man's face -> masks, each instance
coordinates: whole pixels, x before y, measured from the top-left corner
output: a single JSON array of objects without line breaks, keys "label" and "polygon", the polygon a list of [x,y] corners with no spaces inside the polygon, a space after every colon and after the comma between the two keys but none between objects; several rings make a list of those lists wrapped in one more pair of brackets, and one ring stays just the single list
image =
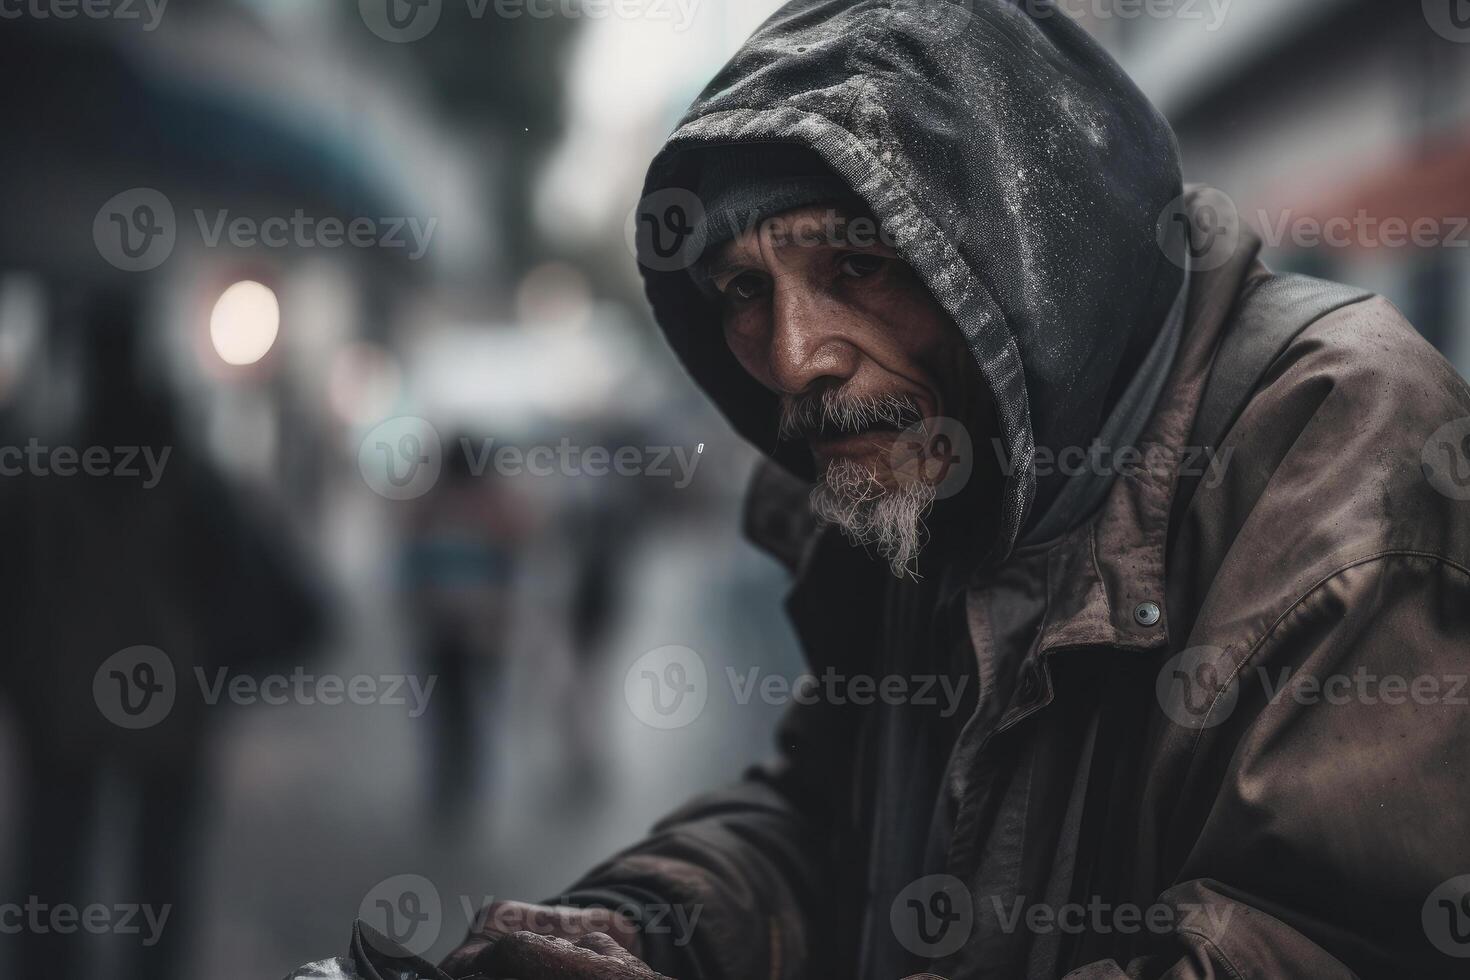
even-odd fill
[{"label": "man's face", "polygon": [[984,390],[964,338],[912,269],[879,239],[871,219],[851,218],[827,208],[811,207],[779,215],[725,245],[702,270],[721,295],[725,341],[744,370],[781,399],[783,437],[806,440],[822,480],[812,494],[818,515],[842,526],[859,543],[874,544],[898,573],[908,568],[924,542],[923,520],[935,498],[933,469],[914,463],[909,447],[925,421],[950,416],[970,427],[984,424],[989,403],[977,394]]}]

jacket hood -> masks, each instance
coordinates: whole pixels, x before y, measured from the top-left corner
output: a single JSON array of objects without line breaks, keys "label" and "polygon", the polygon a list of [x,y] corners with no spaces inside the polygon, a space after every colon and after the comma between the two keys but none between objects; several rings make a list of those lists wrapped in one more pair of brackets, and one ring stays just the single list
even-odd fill
[{"label": "jacket hood", "polygon": [[[791,142],[812,149],[865,202],[891,242],[962,331],[994,401],[1007,463],[999,552],[1011,550],[1032,512],[1039,512],[1061,490],[1059,476],[1037,477],[1036,448],[1085,447],[1097,436],[1110,405],[1166,319],[1183,283],[1183,260],[1162,217],[1179,208],[1182,192],[1178,151],[1170,128],[1111,58],[1048,0],[795,0],[772,16],[705,88],[652,163],[636,217],[639,262],[656,319],[682,362],[744,436],[799,476],[811,476],[805,447],[776,442],[777,400],[744,373],[726,347],[717,312],[686,273],[702,251],[697,187],[701,159],[712,149],[742,143]],[[975,453],[989,452],[977,433]]]}]

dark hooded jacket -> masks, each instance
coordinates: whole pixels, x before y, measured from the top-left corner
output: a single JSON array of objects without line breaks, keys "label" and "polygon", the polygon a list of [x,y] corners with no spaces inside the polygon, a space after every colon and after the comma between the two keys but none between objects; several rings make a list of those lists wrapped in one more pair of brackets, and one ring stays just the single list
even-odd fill
[{"label": "dark hooded jacket", "polygon": [[[1040,0],[796,0],[767,22],[708,87],[652,165],[644,203],[674,200],[696,183],[699,154],[732,143],[784,141],[812,148],[864,201],[964,334],[996,405],[1003,452],[1014,465],[999,501],[998,536],[956,596],[898,579],[804,515],[797,448],[776,444],[773,399],[737,370],[700,292],[669,248],[643,253],[649,297],[670,344],[739,430],[773,457],[752,492],[750,531],[797,575],[787,606],[815,674],[884,677],[954,672],[975,682],[959,719],[920,718],[920,738],[894,741],[919,711],[819,698],[793,708],[778,738],[782,756],[731,789],[694,802],[571,889],[569,902],[698,910],[691,937],[645,931],[649,962],[677,978],[900,978],[925,969],[946,978],[1453,976],[1470,949],[1470,797],[1464,680],[1470,605],[1468,506],[1427,477],[1421,463],[1447,424],[1470,415],[1470,394],[1451,368],[1381,299],[1353,302],[1310,325],[1273,363],[1219,446],[1220,465],[1185,502],[1177,494],[1193,426],[1221,344],[1272,292],[1253,235],[1232,226],[1230,254],[1186,273],[1168,229],[1196,207],[1182,192],[1172,134],[1113,62],[1068,19]],[[1144,363],[1168,352],[1131,447],[1147,462],[1110,481],[1100,502],[1038,538],[1027,535],[1067,486],[1034,463],[1103,433]],[[1389,697],[1387,679],[1424,680],[1434,695]],[[1346,677],[1357,693],[1332,698],[1328,686]],[[693,227],[652,213],[648,228]]]},{"label": "dark hooded jacket", "polygon": [[[1097,433],[1114,392],[1163,323],[1184,275],[1155,239],[1183,191],[1172,132],[1112,60],[1065,15],[1029,16],[1005,1],[797,0],[770,19],[708,86],[651,166],[643,201],[649,228],[670,225],[659,206],[684,204],[677,189],[695,187],[702,155],[732,143],[792,141],[813,149],[866,201],[888,238],[924,278],[934,296],[963,332],[995,400],[1005,453],[1015,463],[1003,504],[1002,547],[1014,543],[1038,488],[1031,464],[1036,448],[1084,445]],[[799,474],[808,466],[804,446],[775,446],[775,400],[741,371],[723,342],[710,308],[678,261],[661,261],[644,238],[641,259],[653,309],[677,354],[743,434]],[[684,242],[680,257],[695,260],[702,244],[696,234]],[[1037,510],[1059,489],[1052,479]],[[1030,3],[1033,12],[1050,11],[1048,3]]]}]

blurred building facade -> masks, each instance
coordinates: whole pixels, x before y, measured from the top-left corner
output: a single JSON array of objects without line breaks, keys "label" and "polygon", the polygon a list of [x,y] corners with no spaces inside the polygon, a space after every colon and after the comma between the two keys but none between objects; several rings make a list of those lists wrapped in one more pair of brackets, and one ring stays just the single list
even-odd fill
[{"label": "blurred building facade", "polygon": [[1162,4],[1112,3],[1095,6],[1085,19],[1170,121],[1179,135],[1187,181],[1209,184],[1229,194],[1243,219],[1265,237],[1268,265],[1361,284],[1388,296],[1465,373],[1470,372],[1470,146],[1470,12],[1454,0],[1172,0]]}]

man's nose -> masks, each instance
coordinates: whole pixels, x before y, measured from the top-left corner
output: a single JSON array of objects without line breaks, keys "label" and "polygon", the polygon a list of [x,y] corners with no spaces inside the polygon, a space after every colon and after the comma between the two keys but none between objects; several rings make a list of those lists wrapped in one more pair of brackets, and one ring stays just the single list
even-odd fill
[{"label": "man's nose", "polygon": [[844,333],[846,319],[841,310],[798,287],[784,287],[778,283],[773,297],[771,342],[768,354],[768,370],[774,386],[783,394],[796,395],[805,392],[824,380],[834,380],[840,383],[850,379],[857,370],[860,353]]}]

